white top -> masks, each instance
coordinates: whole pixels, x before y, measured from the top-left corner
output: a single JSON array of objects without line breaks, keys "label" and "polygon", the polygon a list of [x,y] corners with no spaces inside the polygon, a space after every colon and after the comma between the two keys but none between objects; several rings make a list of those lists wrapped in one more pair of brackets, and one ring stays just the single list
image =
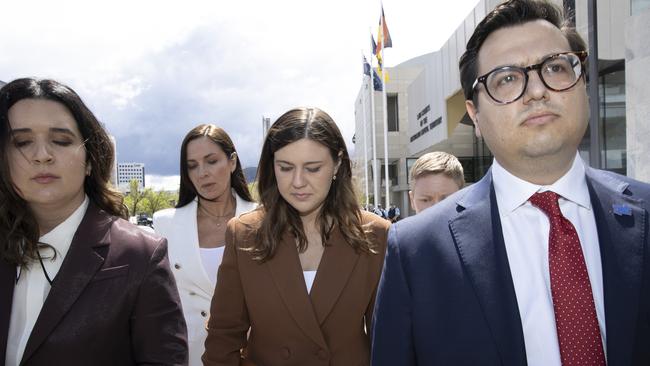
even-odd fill
[{"label": "white top", "polygon": [[[17,366],[21,361],[27,342],[51,287],[46,278],[40,263],[36,260],[23,267],[17,267],[18,279],[14,288],[6,352],[5,365],[10,366]],[[89,203],[87,195],[83,202],[66,220],[44,235],[40,237],[39,242],[51,245],[56,251],[56,258],[52,260],[52,249],[44,248],[40,250],[45,269],[50,279],[54,280],[69,249],[74,235],[84,216]]]},{"label": "white top", "polygon": [[307,289],[307,292],[310,293],[316,274],[317,271],[315,270],[311,271],[303,271],[303,273]]},{"label": "white top", "polygon": [[216,284],[217,275],[217,271],[220,264],[222,260],[225,246],[220,247],[212,248],[200,248],[200,253],[203,267],[208,277],[213,284]]},{"label": "white top", "polygon": [[605,351],[606,343],[602,270],[596,223],[586,182],[584,164],[577,154],[573,164],[565,175],[549,186],[539,186],[520,179],[507,172],[495,159],[492,166],[492,174],[506,250],[515,290],[524,336],[528,366],[561,366],[561,361],[551,292],[548,255],[549,221],[544,212],[532,205],[528,200],[535,192],[552,191],[560,195],[559,204],[561,212],[574,226],[580,240],[593,293],[598,321]]}]

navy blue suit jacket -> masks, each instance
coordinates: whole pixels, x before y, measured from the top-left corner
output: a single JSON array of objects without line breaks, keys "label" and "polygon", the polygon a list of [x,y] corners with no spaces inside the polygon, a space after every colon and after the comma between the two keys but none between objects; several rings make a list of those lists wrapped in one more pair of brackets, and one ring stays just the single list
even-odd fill
[{"label": "navy blue suit jacket", "polygon": [[[372,366],[442,365],[523,365],[527,363],[522,327],[504,243],[491,175],[489,172],[482,180],[417,215],[394,224],[390,230],[385,264],[378,289],[373,322]],[[650,203],[650,186],[616,174],[587,168],[587,182],[597,225],[602,264],[608,365],[650,365],[650,249],[648,235],[648,214]],[[613,210],[616,204],[631,210]]]}]

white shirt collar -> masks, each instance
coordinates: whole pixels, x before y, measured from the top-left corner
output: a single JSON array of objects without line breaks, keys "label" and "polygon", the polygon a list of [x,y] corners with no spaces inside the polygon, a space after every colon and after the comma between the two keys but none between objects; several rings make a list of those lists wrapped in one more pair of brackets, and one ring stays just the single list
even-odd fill
[{"label": "white shirt collar", "polygon": [[[81,204],[68,218],[54,228],[54,229],[40,237],[39,242],[50,245],[56,250],[57,254],[55,261],[58,262],[62,261],[65,257],[68,251],[74,236],[86,212],[89,202],[87,194]],[[44,259],[47,258],[51,258],[51,251],[47,249],[43,249],[42,254]],[[47,260],[43,263],[52,262]]]},{"label": "white shirt collar", "polygon": [[541,192],[550,190],[558,194],[564,199],[573,202],[590,210],[591,206],[590,198],[586,182],[584,162],[577,153],[572,165],[568,172],[552,184],[547,186],[537,185],[521,179],[513,175],[500,165],[496,159],[493,160],[492,171],[492,176],[500,214],[503,216],[510,214],[516,209],[526,203],[531,196],[537,192]]}]

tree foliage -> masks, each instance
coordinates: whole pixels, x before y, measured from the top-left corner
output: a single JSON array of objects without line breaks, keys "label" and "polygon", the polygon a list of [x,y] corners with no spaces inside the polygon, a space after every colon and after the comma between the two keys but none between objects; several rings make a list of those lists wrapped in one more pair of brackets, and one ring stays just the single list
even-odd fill
[{"label": "tree foliage", "polygon": [[167,208],[174,207],[178,199],[178,192],[156,191],[149,188],[142,190],[139,189],[138,181],[134,179],[129,183],[129,191],[125,196],[124,203],[128,208],[130,216],[134,216],[140,213],[146,213],[150,218],[154,212]]}]

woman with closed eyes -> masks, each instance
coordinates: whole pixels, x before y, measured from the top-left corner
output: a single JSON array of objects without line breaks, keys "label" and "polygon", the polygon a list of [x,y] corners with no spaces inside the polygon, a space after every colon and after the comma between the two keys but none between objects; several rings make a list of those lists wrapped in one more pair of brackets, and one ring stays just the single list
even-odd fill
[{"label": "woman with closed eyes", "polygon": [[56,81],[26,78],[13,81],[0,89],[0,364],[9,366],[82,365],[104,366],[117,365],[187,365],[186,329],[178,293],[169,265],[166,239],[145,232],[123,219],[127,214],[121,195],[109,186],[114,150],[108,135],[100,123],[72,89]]},{"label": "woman with closed eyes", "polygon": [[188,327],[189,359],[191,366],[202,366],[200,358],[204,350],[204,343],[206,335],[206,323],[217,277],[217,271],[224,251],[226,225],[229,219],[256,207],[249,192],[233,142],[224,130],[212,124],[202,124],[192,129],[185,137],[181,145],[180,162],[180,170],[181,180],[179,192],[179,201],[176,208],[163,210],[154,214],[154,230],[169,240],[169,257],[179,290],[183,307],[184,316]]},{"label": "woman with closed eyes", "polygon": [[382,266],[389,222],[361,209],[353,188],[350,159],[341,133],[329,115],[317,108],[299,108],[288,111],[273,124],[267,133],[258,168],[258,187],[262,207],[229,221],[226,233],[226,245],[211,309],[203,363],[208,366],[241,365],[287,366],[309,365],[356,366],[369,364],[370,348],[369,332],[375,294]]}]

